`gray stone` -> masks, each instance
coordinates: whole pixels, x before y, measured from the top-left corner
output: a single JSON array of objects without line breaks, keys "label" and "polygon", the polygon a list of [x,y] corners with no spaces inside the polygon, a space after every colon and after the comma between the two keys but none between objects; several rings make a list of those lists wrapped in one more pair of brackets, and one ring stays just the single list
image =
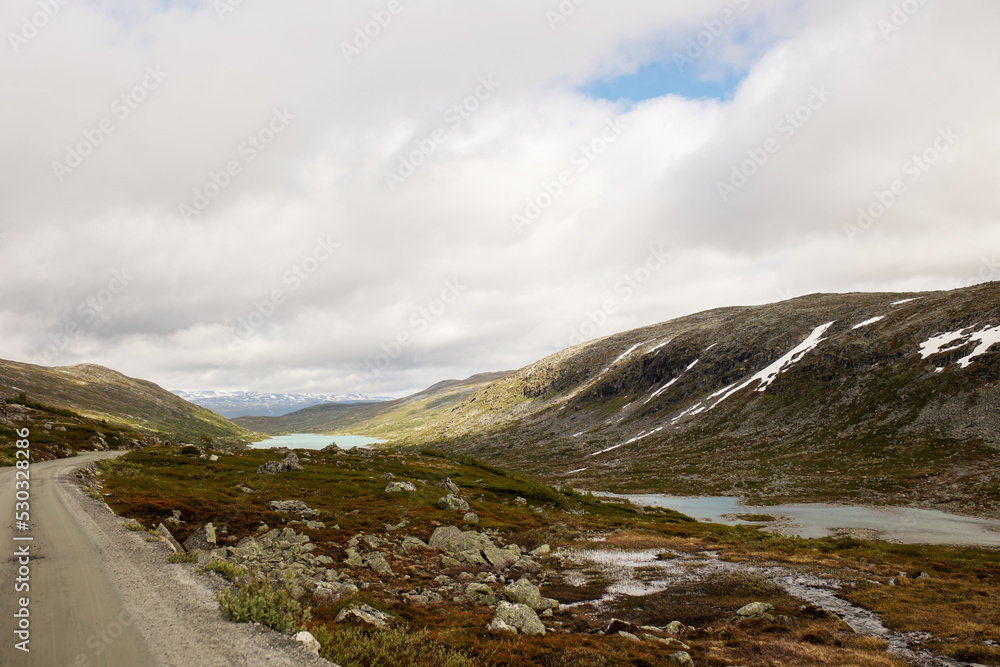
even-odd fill
[{"label": "gray stone", "polygon": [[384,576],[394,576],[394,573],[384,556],[378,552],[369,554],[366,559],[366,564],[377,573]]},{"label": "gray stone", "polygon": [[478,515],[472,512],[467,512],[463,517],[463,521],[466,523],[472,524],[474,525],[479,523],[480,519]]},{"label": "gray stone", "polygon": [[417,491],[417,487],[412,483],[407,481],[399,482],[390,482],[384,490],[388,493],[392,493],[413,492]]},{"label": "gray stone", "polygon": [[736,612],[739,617],[750,618],[767,617],[774,608],[773,604],[757,602],[753,602],[742,607]]},{"label": "gray stone", "polygon": [[349,548],[345,550],[347,557],[343,562],[348,566],[358,568],[364,566],[364,561],[358,552],[354,549]]},{"label": "gray stone", "polygon": [[439,509],[450,511],[468,512],[470,508],[469,504],[463,499],[456,495],[452,494],[448,494],[440,499],[437,505]]},{"label": "gray stone", "polygon": [[486,561],[483,557],[481,551],[477,549],[471,549],[462,551],[457,554],[457,558],[462,562],[474,565],[487,565]]},{"label": "gray stone", "polygon": [[178,553],[184,551],[183,547],[177,541],[166,527],[161,522],[157,528],[157,532],[163,540],[173,552]]},{"label": "gray stone", "polygon": [[215,529],[211,523],[207,523],[190,535],[184,543],[185,549],[190,552],[201,550],[206,551],[211,551],[217,547]]},{"label": "gray stone", "polygon": [[684,651],[680,651],[672,654],[667,657],[670,662],[688,667],[694,667],[695,664],[690,654]]},{"label": "gray stone", "polygon": [[297,455],[293,452],[289,452],[284,461],[269,461],[261,465],[258,469],[258,474],[276,474],[303,469],[299,462]]},{"label": "gray stone", "polygon": [[304,648],[315,655],[319,655],[319,651],[321,647],[320,643],[309,631],[301,631],[294,635],[295,640],[303,644]]},{"label": "gray stone", "polygon": [[539,547],[529,552],[529,556],[535,557],[547,555],[550,553],[551,549],[548,544],[544,544]]},{"label": "gray stone", "polygon": [[402,550],[408,553],[416,549],[428,549],[429,545],[421,540],[411,536],[404,536],[401,545]]},{"label": "gray stone", "polygon": [[536,562],[528,558],[521,557],[515,564],[510,567],[511,571],[517,574],[535,574],[541,571],[541,566]]},{"label": "gray stone", "polygon": [[442,482],[438,482],[437,486],[447,491],[452,494],[456,495],[460,493],[460,489],[451,479],[446,477]]},{"label": "gray stone", "polygon": [[482,552],[489,564],[498,570],[503,570],[508,568],[520,560],[520,555],[514,549],[510,548],[500,549],[492,544],[490,544],[482,548]]},{"label": "gray stone", "polygon": [[539,589],[527,579],[523,578],[506,586],[504,590],[504,596],[510,601],[516,603],[523,604],[535,609],[542,599]]},{"label": "gray stone", "polygon": [[666,626],[665,631],[670,634],[681,634],[685,632],[687,628],[684,624],[679,621],[673,621]]},{"label": "gray stone", "polygon": [[516,506],[518,506],[523,507],[527,505],[527,501],[525,498],[521,497],[516,497],[514,502]]},{"label": "gray stone", "polygon": [[349,621],[358,621],[382,629],[388,629],[393,623],[393,619],[390,615],[380,611],[366,604],[352,604],[341,611],[334,620],[338,623]]},{"label": "gray stone", "polygon": [[273,511],[283,513],[292,513],[304,518],[311,518],[321,515],[320,511],[308,507],[305,502],[298,500],[285,500],[283,501],[269,501],[266,506]]},{"label": "gray stone", "polygon": [[484,583],[474,582],[466,586],[465,594],[475,602],[479,604],[488,605],[494,605],[498,603],[499,599],[491,587]]},{"label": "gray stone", "polygon": [[215,462],[219,460],[219,458],[218,456],[213,454],[209,457],[209,461],[211,462]]},{"label": "gray stone", "polygon": [[491,630],[508,632],[513,631],[529,635],[544,635],[546,631],[536,613],[526,605],[500,601],[493,620],[487,628]]}]

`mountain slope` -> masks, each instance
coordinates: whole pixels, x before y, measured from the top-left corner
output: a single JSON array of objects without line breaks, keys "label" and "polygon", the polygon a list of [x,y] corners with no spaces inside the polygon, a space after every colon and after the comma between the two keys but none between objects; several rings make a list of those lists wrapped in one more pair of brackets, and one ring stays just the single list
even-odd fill
[{"label": "mountain slope", "polygon": [[438,432],[437,447],[467,453],[560,483],[636,491],[738,495],[760,500],[844,499],[859,502],[922,504],[983,514],[1000,514],[1000,345],[1000,285],[995,283],[937,293],[814,295],[766,306],[723,308],[604,338],[565,350],[480,389],[447,414],[440,413],[418,433],[398,429],[396,442],[415,444]]},{"label": "mountain slope", "polygon": [[402,399],[377,403],[339,404],[327,404],[310,407],[281,417],[242,417],[232,420],[237,424],[257,432],[272,434],[289,433],[335,433],[397,438],[401,436],[420,439],[428,439],[440,437],[435,429],[444,416],[461,405],[469,396],[507,374],[507,372],[479,374],[463,380],[451,380],[440,382],[421,392]]},{"label": "mountain slope", "polygon": [[209,409],[229,419],[246,416],[280,416],[312,406],[331,403],[366,403],[392,400],[384,397],[371,397],[359,394],[342,395],[338,394],[290,394],[232,391],[198,391],[194,392],[174,391],[173,393],[188,401]]},{"label": "mountain slope", "polygon": [[71,411],[83,417],[117,424],[149,433],[160,438],[195,442],[203,433],[220,440],[247,440],[251,434],[209,410],[188,402],[148,381],[131,378],[110,369],[91,364],[52,368],[0,360],[0,396],[11,397],[23,392],[31,399],[44,405]]}]

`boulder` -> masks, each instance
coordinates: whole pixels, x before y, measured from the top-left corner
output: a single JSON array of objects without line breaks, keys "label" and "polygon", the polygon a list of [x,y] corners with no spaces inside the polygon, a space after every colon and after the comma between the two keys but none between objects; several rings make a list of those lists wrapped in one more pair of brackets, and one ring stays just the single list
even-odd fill
[{"label": "boulder", "polygon": [[377,573],[383,576],[394,576],[394,573],[383,554],[377,552],[367,555],[365,561],[367,566]]},{"label": "boulder", "polygon": [[738,616],[745,618],[767,618],[771,616],[770,613],[774,608],[773,604],[758,602],[753,602],[742,607],[736,612]]},{"label": "boulder", "polygon": [[293,513],[303,518],[311,518],[321,515],[320,511],[308,507],[308,505],[302,501],[298,500],[286,500],[282,501],[268,501],[267,507],[273,511],[284,513]]},{"label": "boulder", "polygon": [[670,634],[681,634],[687,631],[686,626],[682,622],[678,621],[673,621],[666,626],[665,631]]},{"label": "boulder", "polygon": [[470,506],[465,500],[454,494],[448,494],[440,499],[437,505],[440,510],[467,512],[470,510]]},{"label": "boulder", "polygon": [[261,465],[258,469],[258,474],[277,474],[290,471],[303,469],[299,462],[298,456],[293,452],[289,452],[284,461],[269,461]]},{"label": "boulder", "polygon": [[217,549],[215,529],[211,523],[207,523],[190,535],[184,543],[184,548],[189,552],[193,552],[201,550],[206,551]]},{"label": "boulder", "polygon": [[506,586],[504,590],[504,596],[511,602],[522,604],[535,609],[542,599],[539,589],[527,579],[523,578]]},{"label": "boulder", "polygon": [[469,583],[464,593],[476,603],[486,605],[494,605],[498,603],[499,599],[491,587],[484,583],[476,582]]},{"label": "boulder", "polygon": [[340,623],[350,621],[358,621],[375,627],[381,629],[388,629],[393,623],[393,618],[389,614],[380,611],[366,604],[352,604],[342,610],[335,618],[335,622]]},{"label": "boulder", "polygon": [[428,549],[429,545],[421,540],[411,536],[404,536],[401,545],[402,550],[408,553],[416,549]]},{"label": "boulder", "polygon": [[460,488],[449,478],[446,477],[443,481],[437,483],[436,485],[452,494],[456,495],[460,493]]},{"label": "boulder", "polygon": [[308,631],[299,631],[294,637],[295,640],[303,644],[304,648],[313,654],[318,655],[322,644]]},{"label": "boulder", "polygon": [[397,481],[389,483],[385,489],[386,493],[417,492],[417,488],[413,483],[406,481],[401,482]]},{"label": "boulder", "polygon": [[516,574],[535,574],[541,571],[541,566],[536,562],[528,558],[521,557],[515,564],[510,567],[510,570]]},{"label": "boulder", "polygon": [[529,635],[544,635],[546,631],[536,613],[526,605],[500,601],[493,620],[487,628],[494,631],[517,632]]},{"label": "boulder", "polygon": [[486,560],[497,570],[505,570],[517,562],[520,558],[519,550],[516,546],[501,549],[492,544],[482,547],[482,552]]},{"label": "boulder", "polygon": [[157,532],[163,540],[173,552],[178,553],[184,551],[183,547],[177,541],[163,523],[160,523],[157,528]]},{"label": "boulder", "polygon": [[695,664],[690,654],[684,651],[680,651],[667,656],[667,659],[672,663],[688,667],[694,667]]},{"label": "boulder", "polygon": [[473,525],[478,524],[480,520],[478,515],[472,512],[467,512],[463,517],[463,521],[466,523],[473,524]]},{"label": "boulder", "polygon": [[605,627],[604,632],[607,635],[613,635],[625,632],[635,636],[641,633],[642,631],[640,627],[631,623],[617,619],[612,619],[609,624]]},{"label": "boulder", "polygon": [[534,557],[542,556],[547,555],[551,552],[551,548],[548,544],[544,544],[539,547],[529,552],[528,555]]}]

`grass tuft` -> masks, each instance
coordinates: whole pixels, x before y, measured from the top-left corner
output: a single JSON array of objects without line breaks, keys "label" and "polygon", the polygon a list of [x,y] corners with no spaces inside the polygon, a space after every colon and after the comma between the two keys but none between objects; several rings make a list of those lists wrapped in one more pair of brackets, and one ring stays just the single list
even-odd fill
[{"label": "grass tuft", "polygon": [[290,590],[286,587],[275,587],[266,581],[258,581],[246,587],[230,588],[219,593],[217,600],[224,617],[233,622],[258,622],[284,634],[292,634],[304,623],[309,620],[310,612],[293,599]]}]

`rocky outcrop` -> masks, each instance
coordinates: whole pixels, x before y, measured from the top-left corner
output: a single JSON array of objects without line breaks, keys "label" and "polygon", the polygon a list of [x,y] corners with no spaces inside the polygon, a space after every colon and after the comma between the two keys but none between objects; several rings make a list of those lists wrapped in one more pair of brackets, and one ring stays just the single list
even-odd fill
[{"label": "rocky outcrop", "polygon": [[438,502],[438,508],[443,510],[450,511],[468,512],[470,509],[470,505],[465,500],[458,496],[453,494],[449,494],[442,497]]},{"label": "rocky outcrop", "polygon": [[298,456],[293,452],[289,452],[285,459],[281,461],[269,461],[261,465],[258,469],[258,474],[276,474],[303,469],[299,462]]},{"label": "rocky outcrop", "polygon": [[753,602],[742,607],[736,612],[738,617],[745,618],[764,618],[772,621],[775,617],[770,613],[774,608],[773,604],[758,602]]},{"label": "rocky outcrop", "polygon": [[212,523],[208,523],[203,526],[192,533],[184,543],[184,547],[188,552],[205,551],[210,551],[217,548],[217,540],[215,528]]},{"label": "rocky outcrop", "polygon": [[273,511],[283,513],[293,513],[304,519],[310,519],[321,515],[320,511],[308,507],[305,502],[298,500],[285,500],[283,501],[269,501],[266,506]]},{"label": "rocky outcrop", "polygon": [[437,483],[436,486],[445,490],[454,495],[458,495],[460,493],[460,489],[450,478],[446,477],[443,481]]},{"label": "rocky outcrop", "polygon": [[385,491],[388,493],[400,493],[413,492],[417,491],[417,487],[413,483],[406,481],[397,481],[395,482],[391,482],[386,486]]},{"label": "rocky outcrop", "polygon": [[507,632],[520,633],[528,635],[544,635],[546,630],[536,614],[529,606],[502,601],[498,606],[493,620],[488,626],[488,630]]},{"label": "rocky outcrop", "polygon": [[352,604],[341,611],[335,618],[335,622],[339,623],[352,621],[359,622],[381,629],[387,629],[392,626],[394,621],[393,617],[366,604]]}]

